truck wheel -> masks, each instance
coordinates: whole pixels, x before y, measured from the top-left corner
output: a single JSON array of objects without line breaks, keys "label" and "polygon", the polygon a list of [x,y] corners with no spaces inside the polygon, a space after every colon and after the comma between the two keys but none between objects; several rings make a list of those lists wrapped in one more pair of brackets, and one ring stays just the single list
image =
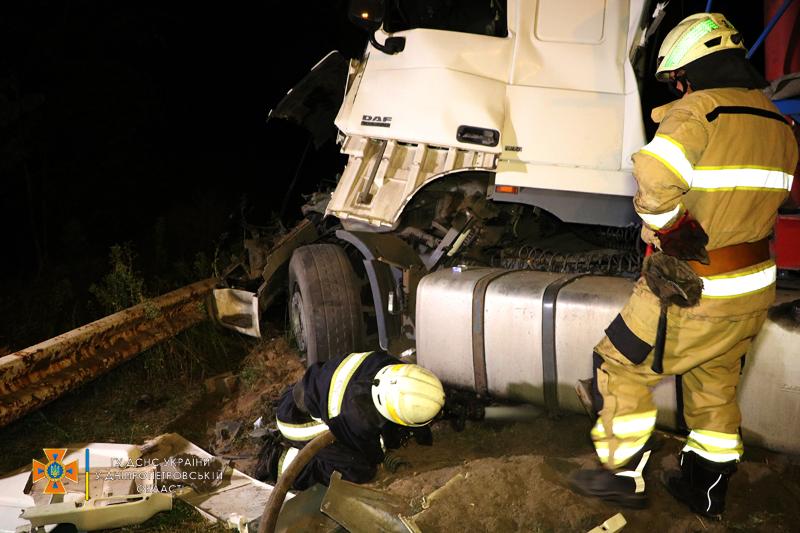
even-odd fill
[{"label": "truck wheel", "polygon": [[316,244],[300,247],[294,251],[289,266],[289,314],[291,329],[300,350],[305,352],[307,366],[362,349],[364,332],[359,281],[344,250],[335,244]]}]

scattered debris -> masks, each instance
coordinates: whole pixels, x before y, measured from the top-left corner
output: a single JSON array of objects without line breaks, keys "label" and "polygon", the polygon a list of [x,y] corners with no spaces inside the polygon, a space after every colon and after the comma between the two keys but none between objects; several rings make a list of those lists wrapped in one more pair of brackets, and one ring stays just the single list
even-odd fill
[{"label": "scattered debris", "polygon": [[66,523],[73,524],[79,531],[91,531],[140,524],[148,519],[158,512],[172,510],[172,495],[155,492],[147,494],[129,494],[104,498],[93,498],[87,501],[68,501],[35,506],[24,510],[20,517],[30,521],[32,527],[36,528],[47,525]]},{"label": "scattered debris", "polygon": [[224,454],[228,452],[236,439],[243,425],[241,421],[237,421],[224,420],[217,422],[214,432],[215,441],[213,447],[216,454]]},{"label": "scattered debris", "polygon": [[269,428],[263,423],[263,416],[259,416],[257,420],[253,424],[253,428],[248,434],[249,437],[255,439],[259,439],[265,436],[269,432]]},{"label": "scattered debris", "polygon": [[627,523],[624,517],[621,513],[618,513],[613,516],[598,526],[589,531],[589,533],[615,533],[623,529]]},{"label": "scattered debris", "polygon": [[316,484],[310,488],[299,493],[293,498],[285,503],[279,514],[275,530],[276,533],[293,533],[297,532],[312,533],[343,533],[347,531],[333,520],[320,512],[323,499],[328,488],[320,484]]},{"label": "scattered debris", "polygon": [[230,396],[235,392],[238,386],[238,377],[229,371],[219,375],[209,378],[204,381],[205,390],[210,394],[217,394],[223,396]]},{"label": "scattered debris", "polygon": [[334,472],[331,478],[329,487],[324,496],[320,509],[323,513],[332,518],[348,531],[358,532],[365,531],[380,531],[388,533],[406,533],[419,531],[410,517],[420,510],[414,508],[403,499],[384,492],[341,480],[341,473]]},{"label": "scattered debris", "polygon": [[[172,493],[178,498],[194,507],[205,517],[212,521],[219,521],[243,533],[256,531],[262,513],[273,489],[271,485],[256,480],[234,468],[226,467],[217,484],[199,486],[205,491],[201,492],[189,486],[177,489]],[[214,478],[216,469],[208,467],[219,460],[209,453],[175,433],[159,436],[147,442],[143,448],[142,460],[161,463],[168,459],[187,455],[199,459],[200,463],[196,472],[206,478]],[[186,469],[187,475],[191,475],[191,467],[187,464]]]}]

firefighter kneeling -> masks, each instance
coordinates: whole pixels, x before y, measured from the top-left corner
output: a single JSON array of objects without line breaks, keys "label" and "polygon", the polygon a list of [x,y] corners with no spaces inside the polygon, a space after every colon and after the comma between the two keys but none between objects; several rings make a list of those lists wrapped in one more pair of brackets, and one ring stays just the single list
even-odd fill
[{"label": "firefighter kneeling", "polygon": [[280,433],[270,435],[262,448],[255,474],[261,481],[274,481],[284,472],[301,448],[328,428],[336,438],[336,442],[319,452],[295,479],[293,489],[302,490],[318,483],[327,485],[334,470],[340,472],[345,480],[357,483],[369,482],[374,476],[378,465],[384,461],[386,449],[398,448],[412,436],[421,444],[432,444],[432,436],[428,424],[438,413],[444,404],[444,392],[441,382],[433,373],[415,364],[403,364],[381,350],[354,354],[310,366],[301,381],[284,392],[277,407],[277,427]]}]

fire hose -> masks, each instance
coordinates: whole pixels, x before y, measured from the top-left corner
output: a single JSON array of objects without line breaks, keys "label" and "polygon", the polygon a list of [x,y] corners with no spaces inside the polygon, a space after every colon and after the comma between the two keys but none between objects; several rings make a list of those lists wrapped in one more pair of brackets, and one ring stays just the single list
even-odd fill
[{"label": "fire hose", "polygon": [[316,454],[329,445],[335,442],[336,438],[330,430],[326,430],[303,447],[295,458],[287,468],[280,476],[271,494],[260,519],[258,533],[274,533],[280,511],[287,493],[302,470]]}]

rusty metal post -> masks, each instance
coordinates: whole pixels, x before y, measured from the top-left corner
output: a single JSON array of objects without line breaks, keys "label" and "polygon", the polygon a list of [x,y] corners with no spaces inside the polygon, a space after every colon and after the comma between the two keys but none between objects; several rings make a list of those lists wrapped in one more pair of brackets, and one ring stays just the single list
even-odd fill
[{"label": "rusty metal post", "polygon": [[215,279],[206,279],[165,294],[35,345],[0,358],[0,427],[55,399],[64,393],[98,376],[160,342],[207,318],[205,299],[219,281]]}]

